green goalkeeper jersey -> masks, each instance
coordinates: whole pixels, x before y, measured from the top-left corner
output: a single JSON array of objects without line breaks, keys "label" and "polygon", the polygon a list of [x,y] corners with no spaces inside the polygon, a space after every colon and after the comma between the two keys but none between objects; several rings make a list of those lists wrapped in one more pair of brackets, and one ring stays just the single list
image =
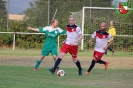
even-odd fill
[{"label": "green goalkeeper jersey", "polygon": [[57,40],[58,35],[63,34],[67,33],[66,32],[66,31],[61,29],[61,28],[58,27],[53,29],[52,26],[47,26],[43,28],[39,28],[39,30],[41,33],[45,33],[46,39],[44,43],[43,49],[41,50],[43,50],[47,51],[45,50],[50,51],[50,49],[56,48],[57,50],[56,38]]}]

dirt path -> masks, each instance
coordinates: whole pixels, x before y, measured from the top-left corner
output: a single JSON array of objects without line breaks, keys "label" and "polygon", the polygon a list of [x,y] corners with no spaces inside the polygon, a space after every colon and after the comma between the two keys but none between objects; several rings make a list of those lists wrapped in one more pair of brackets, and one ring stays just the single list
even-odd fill
[{"label": "dirt path", "polygon": [[[26,66],[34,66],[35,62],[40,56],[0,56],[0,65],[11,65]],[[123,69],[123,68],[127,69],[125,68],[129,69],[133,69],[133,58],[131,57],[120,57],[122,58],[114,57],[113,58],[109,57],[105,56],[107,57],[103,57],[103,60],[105,60],[109,61],[109,67],[112,68],[117,68],[115,69],[119,68]],[[61,64],[62,67],[75,67],[75,65],[72,61],[71,57],[70,56],[66,56],[63,60]],[[87,67],[87,69],[90,64],[91,62],[91,57],[79,57],[79,59],[81,63],[82,67]],[[50,57],[46,57],[43,61],[40,66],[44,66],[48,67],[49,66],[53,66],[54,62],[53,64],[53,60],[52,57],[48,56]],[[97,64],[96,63],[96,67],[104,68],[103,67],[103,65]]]}]

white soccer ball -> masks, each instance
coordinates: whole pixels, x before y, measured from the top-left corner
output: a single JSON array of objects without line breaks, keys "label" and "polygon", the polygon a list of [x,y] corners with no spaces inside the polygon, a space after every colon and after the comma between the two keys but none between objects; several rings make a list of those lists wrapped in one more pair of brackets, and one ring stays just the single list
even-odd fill
[{"label": "white soccer ball", "polygon": [[58,70],[57,72],[57,76],[60,76],[58,77],[62,76],[61,77],[64,76],[65,74],[64,70]]}]

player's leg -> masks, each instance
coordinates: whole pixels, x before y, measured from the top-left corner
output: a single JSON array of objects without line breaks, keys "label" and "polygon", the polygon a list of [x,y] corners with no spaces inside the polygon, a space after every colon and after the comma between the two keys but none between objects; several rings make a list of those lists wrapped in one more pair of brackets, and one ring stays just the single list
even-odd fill
[{"label": "player's leg", "polygon": [[86,72],[85,73],[85,74],[89,74],[95,65],[95,62],[97,62],[93,59],[90,66]]},{"label": "player's leg", "polygon": [[95,65],[97,59],[98,61],[99,59],[98,55],[99,57],[99,52],[98,52],[94,50],[93,56],[94,58],[91,63],[90,67],[88,69],[85,73],[85,74],[89,74]]},{"label": "player's leg", "polygon": [[78,68],[78,75],[81,76],[82,74],[82,70],[83,70],[81,66],[80,62],[81,61],[77,60],[77,56],[76,58],[74,57],[73,56],[73,61],[76,65]]},{"label": "player's leg", "polygon": [[53,75],[56,69],[58,65],[59,66],[60,63],[65,55],[68,51],[68,45],[67,44],[63,44],[62,48],[61,49],[60,54],[54,65],[54,68],[50,69],[50,71]]},{"label": "player's leg", "polygon": [[[57,60],[57,56],[53,56],[54,62],[55,64]],[[60,70],[59,69],[59,66],[57,66],[56,71]]]},{"label": "player's leg", "polygon": [[41,56],[41,58],[37,60],[35,66],[34,67],[34,71],[36,71],[39,66],[44,58],[46,56]]},{"label": "player's leg", "polygon": [[[51,51],[51,55],[53,56],[54,64],[57,60],[58,51],[57,53],[57,47],[53,48]],[[56,71],[60,70],[59,69],[59,66],[58,65]]]},{"label": "player's leg", "polygon": [[107,55],[107,49],[104,54]]},{"label": "player's leg", "polygon": [[109,69],[108,68],[108,66],[109,62],[107,61],[99,60],[95,62],[97,62],[98,63],[106,65],[105,66],[105,70]]},{"label": "player's leg", "polygon": [[94,59],[96,59],[96,63],[103,64],[105,65],[105,70],[107,70],[109,62],[101,60],[101,59],[103,55],[104,54],[100,52],[96,52],[97,54],[96,53],[97,57]]},{"label": "player's leg", "polygon": [[114,52],[114,51],[112,47],[110,46],[106,49],[110,50],[110,53],[111,51],[113,56]]},{"label": "player's leg", "polygon": [[69,46],[69,51],[68,51],[72,56],[73,61],[76,65],[78,68],[78,74],[81,75],[82,75],[82,68],[79,60],[77,60],[78,47],[79,46]]},{"label": "player's leg", "polygon": [[53,68],[51,69],[50,70],[50,71],[53,75],[55,71],[59,65],[66,53],[60,53],[60,54],[56,62],[55,63]]},{"label": "player's leg", "polygon": [[111,51],[112,53],[113,50],[110,45],[107,49]]},{"label": "player's leg", "polygon": [[[114,51],[112,46],[110,46],[106,49],[110,50],[110,53],[111,51],[113,56],[114,52]],[[109,42],[108,41],[108,43],[109,43]]]},{"label": "player's leg", "polygon": [[46,48],[48,47],[43,47],[42,50],[41,55],[42,55],[40,59],[37,60],[35,66],[34,67],[34,71],[36,71],[39,66],[46,55],[47,57],[50,51],[50,50]]}]

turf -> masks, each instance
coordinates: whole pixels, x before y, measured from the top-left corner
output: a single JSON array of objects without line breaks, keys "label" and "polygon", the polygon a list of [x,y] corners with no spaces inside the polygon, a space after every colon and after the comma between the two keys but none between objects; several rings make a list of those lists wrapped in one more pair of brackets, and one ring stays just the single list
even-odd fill
[{"label": "turf", "polygon": [[63,69],[66,73],[64,77],[58,77],[55,72],[55,74],[51,74],[47,69],[48,68],[40,67],[38,71],[35,72],[33,71],[31,66],[8,66],[0,65],[0,75],[1,73],[0,80],[0,88],[75,88],[73,87],[78,88],[133,88],[133,69],[109,69],[108,71],[104,71],[103,69],[96,68],[92,71],[90,75],[86,75],[80,76],[77,75],[77,69],[75,68],[65,68]]},{"label": "turf", "polygon": [[55,74],[51,74],[48,70],[48,66],[49,67],[53,66],[53,60],[51,56],[49,56],[45,58],[36,72],[33,71],[33,67],[35,64],[35,62],[40,56],[41,49],[17,49],[13,51],[12,49],[7,49],[1,48],[0,51],[0,88],[75,88],[124,88],[133,88],[133,63],[132,65],[133,60],[133,56],[132,52],[121,52],[115,51],[115,55],[111,55],[110,51],[107,56],[103,56],[102,60],[106,60],[110,62],[109,65],[109,69],[105,71],[103,68],[103,65],[97,64],[96,65],[89,75],[85,75],[84,72],[86,71],[90,64],[93,56],[93,51],[83,51],[79,52],[79,54],[78,59],[79,59],[84,70],[83,69],[83,74],[82,76],[78,76],[78,74],[77,69],[75,65],[72,61],[70,54],[67,54],[64,58],[64,59],[60,65],[61,67],[65,72],[66,73],[64,77],[58,77],[55,72]]}]

